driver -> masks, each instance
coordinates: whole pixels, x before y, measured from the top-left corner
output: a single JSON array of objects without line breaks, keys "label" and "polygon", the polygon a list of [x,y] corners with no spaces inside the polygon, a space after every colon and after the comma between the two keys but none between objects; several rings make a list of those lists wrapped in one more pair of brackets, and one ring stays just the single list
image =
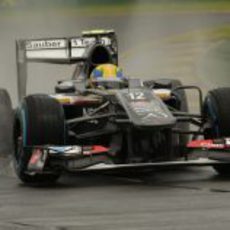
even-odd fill
[{"label": "driver", "polygon": [[90,76],[89,82],[89,86],[92,88],[105,89],[112,89],[123,88],[127,85],[127,81],[125,77],[123,75],[122,69],[119,67],[113,64],[100,64],[102,65],[98,65],[92,72]]}]

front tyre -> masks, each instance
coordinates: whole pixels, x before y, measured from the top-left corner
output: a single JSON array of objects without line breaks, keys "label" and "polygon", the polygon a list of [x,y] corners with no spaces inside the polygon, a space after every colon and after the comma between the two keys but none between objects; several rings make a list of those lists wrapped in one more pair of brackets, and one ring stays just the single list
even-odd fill
[{"label": "front tyre", "polygon": [[[230,88],[226,87],[227,88],[219,88],[209,91],[205,99],[203,110],[206,121],[206,126],[204,130],[204,137],[207,139],[212,139],[226,137],[230,137],[230,115],[229,117],[230,111]],[[230,176],[230,165],[217,165],[212,167],[217,171],[218,174],[225,176]]]},{"label": "front tyre", "polygon": [[11,100],[7,90],[3,89],[0,88],[0,154],[4,156],[7,156],[12,153],[12,132],[13,116],[13,112]]},{"label": "front tyre", "polygon": [[57,172],[53,172],[50,174],[27,174],[27,166],[32,154],[32,151],[24,151],[24,146],[45,145],[65,145],[65,121],[63,107],[59,103],[59,102],[52,98],[47,95],[32,95],[25,98],[22,103],[20,107],[17,111],[15,116],[14,127],[14,165],[17,176],[25,183],[53,183],[59,178],[60,174]]}]

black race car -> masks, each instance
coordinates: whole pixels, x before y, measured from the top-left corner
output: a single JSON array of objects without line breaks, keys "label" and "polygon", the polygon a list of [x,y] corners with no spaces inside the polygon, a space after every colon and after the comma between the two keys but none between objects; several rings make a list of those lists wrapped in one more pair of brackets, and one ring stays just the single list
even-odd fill
[{"label": "black race car", "polygon": [[[63,171],[75,172],[98,171],[111,171],[115,170],[135,172],[139,170],[152,170],[160,167],[195,165],[213,165],[219,173],[227,175],[230,171],[230,139],[226,138],[230,133],[229,107],[230,103],[230,88],[221,88],[210,91],[203,102],[201,90],[196,86],[183,86],[179,80],[163,79],[153,79],[149,81],[142,81],[138,79],[127,79],[126,84],[112,87],[108,89],[93,88],[89,86],[88,82],[90,74],[95,67],[105,63],[118,64],[118,51],[116,35],[112,30],[103,30],[99,31],[86,31],[80,37],[27,40],[18,40],[16,44],[17,48],[18,88],[20,104],[16,112],[14,123],[14,160],[15,170],[19,178],[25,183],[36,183],[53,182],[57,180]],[[55,93],[51,95],[38,94],[26,96],[27,62],[42,62],[59,64],[72,64],[76,65],[72,80],[60,81],[55,88]],[[200,114],[188,113],[188,107],[185,90],[194,90],[199,96]],[[192,123],[193,129],[189,129]]]}]

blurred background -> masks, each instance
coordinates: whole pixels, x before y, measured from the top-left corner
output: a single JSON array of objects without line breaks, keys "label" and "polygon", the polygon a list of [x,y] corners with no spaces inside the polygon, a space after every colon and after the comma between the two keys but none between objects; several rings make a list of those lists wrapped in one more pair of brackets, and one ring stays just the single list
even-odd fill
[{"label": "blurred background", "polygon": [[[21,38],[62,37],[79,35],[83,29],[113,29],[117,32],[119,44],[119,63],[126,75],[145,79],[166,78],[178,78],[185,84],[192,84],[199,85],[205,92],[209,89],[220,86],[230,86],[230,11],[230,0],[224,0],[98,0],[0,0],[0,87],[7,89],[12,97],[14,107],[17,103],[17,86],[15,52],[15,40]],[[51,93],[57,80],[70,78],[73,70],[73,66],[63,66],[39,64],[30,64],[29,71],[28,93],[44,92]],[[191,100],[192,107],[196,100]]]}]

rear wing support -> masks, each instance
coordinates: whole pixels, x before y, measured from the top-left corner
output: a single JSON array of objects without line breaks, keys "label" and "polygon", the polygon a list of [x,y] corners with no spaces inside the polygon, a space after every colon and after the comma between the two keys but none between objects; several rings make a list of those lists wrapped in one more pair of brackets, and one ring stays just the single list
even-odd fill
[{"label": "rear wing support", "polygon": [[27,64],[26,55],[26,51],[24,48],[25,46],[24,41],[16,41],[16,53],[17,75],[17,79],[18,97],[20,101],[26,94],[27,76]]}]

